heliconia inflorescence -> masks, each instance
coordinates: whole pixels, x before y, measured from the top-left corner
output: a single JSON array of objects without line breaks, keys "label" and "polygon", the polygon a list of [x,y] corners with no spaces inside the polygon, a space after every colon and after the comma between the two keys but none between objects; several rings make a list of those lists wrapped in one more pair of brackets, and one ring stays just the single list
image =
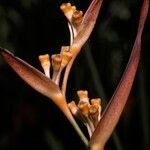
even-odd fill
[{"label": "heliconia inflorescence", "polygon": [[[71,68],[75,59],[79,53],[82,47],[85,43],[89,37],[93,29],[97,19],[103,0],[93,0],[85,13],[69,3],[63,3],[60,8],[66,17],[68,21],[68,25],[70,33],[70,43],[66,46],[62,46],[59,54],[54,54],[50,57],[49,54],[43,54],[39,56],[39,60],[43,70],[44,74],[18,57],[16,57],[6,49],[0,48],[0,55],[21,78],[34,89],[50,99],[56,104],[65,115],[73,126],[79,135],[81,139],[88,148],[92,150],[103,150],[106,143],[114,129],[117,123],[125,105],[133,83],[137,69],[140,57],[141,47],[141,38],[149,7],[149,0],[143,0],[143,4],[139,21],[139,25],[135,41],[128,64],[122,76],[121,80],[116,89],[110,101],[107,106],[102,113],[101,98],[94,98],[90,99],[88,95],[88,91],[82,90],[77,91],[78,98],[78,103],[76,103],[77,100],[67,101],[66,94],[67,82]],[[76,122],[73,116],[77,117],[87,128],[89,135],[90,142],[88,141]],[[62,74],[63,70],[65,72]],[[62,82],[61,84],[60,79]]]}]

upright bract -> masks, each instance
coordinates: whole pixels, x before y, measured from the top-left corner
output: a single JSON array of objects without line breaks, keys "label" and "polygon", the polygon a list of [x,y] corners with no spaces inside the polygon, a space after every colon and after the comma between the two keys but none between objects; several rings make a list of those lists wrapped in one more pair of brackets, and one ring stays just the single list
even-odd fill
[{"label": "upright bract", "polygon": [[149,0],[144,0],[143,3],[142,10],[141,8],[141,13],[139,21],[139,25],[138,27],[137,34],[129,60],[129,61],[121,79],[121,80],[116,89],[110,101],[102,115],[102,117],[96,129],[93,134],[91,139],[90,144],[92,150],[101,150],[104,148],[105,144],[109,138],[115,127],[117,123],[125,105],[132,87],[135,76],[139,62],[140,58],[141,48],[141,38],[144,26],[148,12],[149,4]]}]

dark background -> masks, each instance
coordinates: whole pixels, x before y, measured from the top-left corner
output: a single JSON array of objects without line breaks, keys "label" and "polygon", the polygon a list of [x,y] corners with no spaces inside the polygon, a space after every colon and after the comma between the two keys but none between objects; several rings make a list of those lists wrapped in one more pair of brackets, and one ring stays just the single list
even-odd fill
[{"label": "dark background", "polygon": [[[134,41],[136,33],[142,0],[104,0],[103,6],[92,34],[75,62],[70,75],[67,92],[68,99],[72,99],[77,100],[76,91],[80,89],[88,89],[90,98],[101,97],[103,109],[111,97],[120,79],[129,57]],[[54,104],[46,98],[35,91],[22,81],[12,70],[7,64],[0,59],[0,150],[62,150],[80,150],[85,149],[83,144],[70,124],[64,116]],[[66,20],[59,8],[60,4],[68,1],[58,0],[0,0],[0,46],[7,49],[37,68],[42,70],[38,61],[38,55],[47,53],[51,54],[59,52],[62,45],[68,45],[69,41],[69,33]],[[137,75],[127,104],[120,120],[113,135],[107,144],[106,149],[111,150],[149,150],[149,97],[150,57],[149,53],[150,39],[150,16],[149,14],[145,27],[142,40],[142,49],[141,60]],[[80,9],[85,11],[91,0],[69,0]],[[85,127],[81,124],[83,131],[87,134]]]}]

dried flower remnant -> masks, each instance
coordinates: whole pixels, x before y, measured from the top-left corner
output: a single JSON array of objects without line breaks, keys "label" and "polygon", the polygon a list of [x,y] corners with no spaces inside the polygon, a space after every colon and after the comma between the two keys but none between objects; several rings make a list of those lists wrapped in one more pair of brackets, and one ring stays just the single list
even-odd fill
[{"label": "dried flower remnant", "polygon": [[45,75],[49,78],[50,78],[50,67],[51,63],[50,65],[50,59],[48,54],[44,54],[46,55],[41,55],[39,56],[39,60],[44,71]]},{"label": "dried flower remnant", "polygon": [[70,45],[74,44],[73,43],[74,38],[77,36],[77,32],[78,28],[82,21],[83,16],[83,12],[79,10],[76,9],[76,7],[71,5],[71,3],[64,3],[60,6],[60,10],[61,9],[68,20],[68,25],[70,33]]},{"label": "dried flower remnant", "polygon": [[81,120],[83,123],[87,128],[89,135],[89,137],[91,137],[97,125],[100,120],[101,116],[101,99],[99,98],[97,98],[89,100],[88,93],[88,91],[84,90],[86,91],[81,90],[76,92],[78,93],[77,94],[79,98],[79,101],[77,105],[76,105],[74,101],[73,101],[69,103],[68,102],[68,106],[74,116]]},{"label": "dried flower remnant", "polygon": [[60,54],[54,54],[54,56],[53,54],[51,58],[52,60],[52,64],[53,70],[52,81],[54,81],[57,85],[59,81],[56,81],[60,68],[61,68],[62,58]]},{"label": "dried flower remnant", "polygon": [[78,28],[81,23],[83,19],[83,12],[79,10],[77,10],[73,13],[72,18],[72,23],[75,28],[78,29]]},{"label": "dried flower remnant", "polygon": [[89,109],[90,115],[90,117],[93,121],[94,127],[96,128],[99,121],[100,121],[101,117],[101,113],[102,109],[101,104],[101,99],[99,98],[94,98],[96,99],[91,99],[91,105]]}]

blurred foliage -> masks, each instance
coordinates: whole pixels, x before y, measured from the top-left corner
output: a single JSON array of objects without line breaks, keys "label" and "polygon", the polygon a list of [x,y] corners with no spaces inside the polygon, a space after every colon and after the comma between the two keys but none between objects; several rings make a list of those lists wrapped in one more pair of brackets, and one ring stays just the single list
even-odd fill
[{"label": "blurred foliage", "polygon": [[[136,33],[139,16],[142,0],[113,0],[115,1],[105,0],[95,28],[89,40],[76,60],[71,73],[68,88],[68,99],[77,99],[76,91],[80,89],[88,89],[90,97],[102,97],[104,107],[111,97],[119,81],[128,60],[132,47]],[[83,150],[84,146],[67,120],[54,104],[32,89],[27,85],[0,59],[0,117],[1,121],[0,128],[0,150],[25,150],[36,149],[45,150],[52,149],[63,150],[78,149]],[[61,46],[69,44],[69,34],[66,20],[59,8],[60,4],[67,1],[59,0],[0,0],[0,46],[9,49],[17,55],[31,64],[41,70],[37,57],[41,54],[48,53],[58,53]],[[143,36],[141,62],[132,91],[125,109],[113,137],[107,144],[107,149],[126,150],[149,150],[149,96],[150,56],[148,51],[150,38],[150,16],[149,14]],[[69,0],[73,3],[80,9],[86,10],[90,0],[85,1],[77,0]],[[87,135],[85,128],[81,126]]]}]

